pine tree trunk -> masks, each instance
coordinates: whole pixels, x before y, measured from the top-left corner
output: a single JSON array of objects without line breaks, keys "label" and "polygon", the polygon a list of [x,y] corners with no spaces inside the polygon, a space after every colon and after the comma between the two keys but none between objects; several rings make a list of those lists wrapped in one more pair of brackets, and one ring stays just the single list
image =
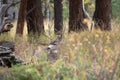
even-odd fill
[{"label": "pine tree trunk", "polygon": [[95,4],[96,2],[95,8],[96,6],[94,14],[93,19],[95,23],[95,28],[100,28],[102,30],[106,30],[107,31],[111,30],[111,12],[112,14],[111,7],[111,0],[96,0]]},{"label": "pine tree trunk", "polygon": [[73,0],[69,0],[69,32],[74,31],[83,31],[87,29],[87,25],[86,24],[85,25],[83,21],[85,16],[83,9],[83,4],[82,0],[75,0],[77,1]]},{"label": "pine tree trunk", "polygon": [[27,3],[27,15],[26,20],[27,18],[28,33],[30,34],[31,33],[40,35],[40,34],[44,33],[44,30],[43,17],[41,4],[41,0],[28,0]]},{"label": "pine tree trunk", "polygon": [[20,7],[18,20],[17,24],[17,28],[16,33],[22,35],[23,33],[24,25],[26,12],[27,4],[27,0],[21,0],[21,2]]},{"label": "pine tree trunk", "polygon": [[49,4],[49,0],[45,0],[44,5],[44,18],[49,21],[50,17],[50,11],[49,8],[50,10],[49,6],[50,8]]},{"label": "pine tree trunk", "polygon": [[63,21],[62,10],[63,12],[62,0],[54,0],[54,18],[55,16],[54,25],[54,30],[55,34],[62,34],[63,28]]}]

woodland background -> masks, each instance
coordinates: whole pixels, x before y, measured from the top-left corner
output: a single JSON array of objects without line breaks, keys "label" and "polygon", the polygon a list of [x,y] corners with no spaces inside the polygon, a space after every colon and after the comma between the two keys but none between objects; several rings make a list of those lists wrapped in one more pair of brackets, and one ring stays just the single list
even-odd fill
[{"label": "woodland background", "polygon": [[[69,4],[68,0],[63,0],[62,2],[63,6],[63,22],[62,26],[58,27],[59,25],[60,24],[55,24],[54,19],[55,19],[54,14],[54,1],[52,0],[37,0],[41,1],[42,11],[42,12],[39,12],[40,9],[36,10],[36,13],[35,11],[29,16],[34,17],[38,17],[37,19],[35,18],[30,19],[25,15],[30,13],[34,8],[32,5],[32,8],[28,9],[28,13],[24,12],[25,6],[26,8],[25,3],[21,6],[23,7],[21,13],[19,12],[21,4],[20,3],[27,1],[29,2],[29,5],[37,1],[32,0],[21,0],[20,2],[16,0],[12,0],[16,3],[14,7],[15,14],[13,22],[12,22],[14,26],[11,30],[11,31],[0,35],[0,41],[6,40],[9,41],[15,42],[15,55],[19,57],[27,63],[30,63],[26,65],[13,65],[12,68],[2,67],[0,67],[0,80],[120,80],[120,33],[119,35],[120,29],[120,0],[112,0],[112,5],[111,22],[111,30],[107,29],[100,28],[96,30],[95,28],[85,29],[81,28],[75,29],[72,28],[72,32],[71,30],[69,34]],[[57,39],[59,35],[62,35],[62,41],[60,45],[59,55],[57,60],[53,61],[49,61],[47,60],[48,54],[48,52],[44,51],[49,45],[49,44]],[[94,13],[95,7],[95,0],[85,0],[85,10],[89,13],[90,17],[92,17]],[[38,25],[42,23],[42,28],[43,28],[44,25],[44,29],[39,29],[35,26],[40,26]],[[87,24],[88,28],[91,27],[92,20],[89,20],[90,24],[89,23]],[[43,20],[39,17],[41,13],[43,13]],[[37,56],[33,54],[37,52],[39,55]],[[58,18],[58,23],[62,20]],[[39,24],[36,22],[40,20]],[[60,1],[62,0],[55,0],[56,3],[56,1]],[[20,14],[24,14],[21,17]],[[27,25],[28,22],[31,25]],[[28,18],[29,22],[26,21]],[[57,25],[57,28],[54,26]],[[45,34],[44,32],[45,29]]]}]

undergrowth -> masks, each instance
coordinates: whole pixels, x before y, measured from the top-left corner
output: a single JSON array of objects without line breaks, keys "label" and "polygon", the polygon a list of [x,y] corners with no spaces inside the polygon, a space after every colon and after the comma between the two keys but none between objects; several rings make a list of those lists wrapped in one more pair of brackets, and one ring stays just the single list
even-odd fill
[{"label": "undergrowth", "polygon": [[[51,41],[50,39],[44,36],[40,37],[31,37],[27,40],[23,38],[18,37],[17,39],[13,39],[5,36],[8,34],[1,35],[0,39],[1,41],[4,40],[14,41],[16,45],[15,46],[15,54],[27,63],[29,64],[25,65],[18,65],[14,66],[11,68],[0,68],[0,80],[120,80],[120,33],[119,35],[120,30],[118,30],[120,25],[118,24],[113,24],[114,26],[118,26],[117,28],[110,32],[104,32],[98,31],[88,32],[88,31],[80,33],[75,33],[65,34],[61,44],[60,50],[60,54],[59,59],[54,62],[48,61],[47,60],[47,54],[48,54],[45,50]],[[33,52],[38,51],[39,55],[40,56],[35,56]],[[53,37],[53,41],[56,37],[56,36],[51,36]],[[45,45],[41,44],[41,42],[46,44]]]}]

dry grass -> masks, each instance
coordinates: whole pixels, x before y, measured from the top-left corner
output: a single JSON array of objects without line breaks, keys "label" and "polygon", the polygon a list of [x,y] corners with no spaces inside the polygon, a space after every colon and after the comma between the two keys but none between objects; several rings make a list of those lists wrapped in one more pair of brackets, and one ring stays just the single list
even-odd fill
[{"label": "dry grass", "polygon": [[[46,43],[49,43],[50,41],[47,37],[43,36],[42,37],[38,37],[38,39],[30,38],[30,41],[28,38],[28,41],[23,38],[19,38],[19,36],[17,39],[5,38],[5,37],[7,34],[0,36],[2,37],[1,40],[11,40],[16,42],[16,49],[15,54],[20,57],[27,62],[33,62],[35,66],[32,66],[40,72],[39,74],[44,73],[42,80],[47,80],[47,76],[49,79],[52,75],[53,80],[55,75],[56,75],[56,71],[61,75],[62,75],[64,80],[119,80],[120,78],[120,64],[119,60],[120,56],[120,33],[119,35],[120,29],[120,24],[115,22],[112,22],[112,24],[113,30],[110,32],[102,32],[98,30],[98,31],[87,32],[77,33],[72,33],[68,34],[65,32],[63,41],[62,41],[60,50],[60,54],[59,58],[56,62],[48,64],[45,65],[44,62],[48,62],[48,63],[50,62],[46,60],[47,54],[44,50],[47,46],[40,45],[39,43],[42,41]],[[45,23],[47,34],[49,36],[55,38],[52,31],[51,26],[53,26],[53,23]],[[38,59],[37,57],[33,55],[35,51],[38,51],[39,55]],[[64,26],[66,27],[67,30],[67,24],[66,22]],[[38,65],[42,63],[42,67]],[[42,73],[41,70],[43,70],[44,71]],[[49,71],[47,73],[46,69],[47,70]],[[45,69],[46,72],[44,72]],[[50,69],[51,72],[49,72]],[[48,68],[49,66],[49,70]]]}]

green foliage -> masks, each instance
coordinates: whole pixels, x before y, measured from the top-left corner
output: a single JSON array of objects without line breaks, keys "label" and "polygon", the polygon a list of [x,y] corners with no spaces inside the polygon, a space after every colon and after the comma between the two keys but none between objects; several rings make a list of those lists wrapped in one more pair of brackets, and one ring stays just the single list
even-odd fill
[{"label": "green foliage", "polygon": [[118,0],[112,0],[112,11],[113,15],[115,18],[119,18],[120,20],[120,9],[119,11],[120,5],[120,1]]},{"label": "green foliage", "polygon": [[35,68],[28,66],[24,66],[20,67],[16,66],[17,67],[13,67],[12,70],[11,68],[9,74],[4,75],[2,80],[39,80],[40,79],[40,75],[36,68]]}]

